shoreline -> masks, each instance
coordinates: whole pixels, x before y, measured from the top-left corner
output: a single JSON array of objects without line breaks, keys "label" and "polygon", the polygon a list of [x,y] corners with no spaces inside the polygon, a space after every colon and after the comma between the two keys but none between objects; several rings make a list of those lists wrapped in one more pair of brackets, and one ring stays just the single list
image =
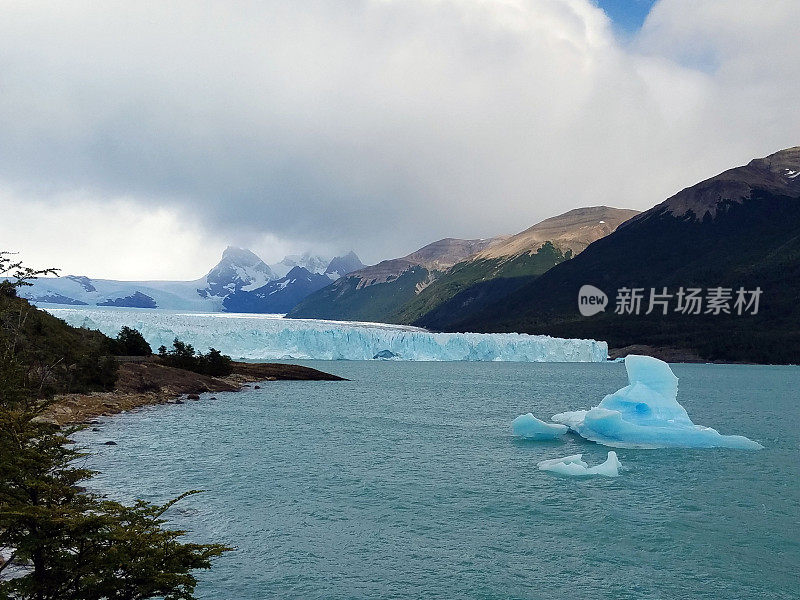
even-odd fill
[{"label": "shoreline", "polygon": [[118,357],[119,370],[118,381],[113,391],[57,395],[52,403],[39,419],[62,426],[86,424],[99,417],[108,416],[146,406],[180,403],[189,400],[199,400],[199,394],[219,392],[241,392],[248,384],[275,381],[345,381],[344,378],[308,367],[290,364],[233,362],[233,372],[228,376],[214,377],[160,364],[155,357]]},{"label": "shoreline", "polygon": [[695,351],[691,349],[666,346],[653,346],[646,344],[634,344],[617,348],[609,347],[609,359],[613,360],[624,357],[630,354],[634,354],[645,355],[660,359],[668,363],[716,364],[757,365],[776,364],[774,363],[761,363],[742,361],[716,360],[704,359]]}]

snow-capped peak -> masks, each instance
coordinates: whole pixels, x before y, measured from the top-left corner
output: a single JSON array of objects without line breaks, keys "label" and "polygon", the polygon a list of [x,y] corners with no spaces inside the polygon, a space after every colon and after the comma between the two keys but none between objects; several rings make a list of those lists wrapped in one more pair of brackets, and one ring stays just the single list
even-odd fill
[{"label": "snow-capped peak", "polygon": [[276,277],[269,266],[250,250],[229,246],[223,253],[221,261],[205,276],[208,284],[208,293],[213,296],[224,296],[238,290],[248,291],[262,286]]},{"label": "snow-capped peak", "polygon": [[286,276],[293,267],[302,267],[313,273],[323,274],[324,273],[331,259],[318,255],[313,255],[308,252],[301,255],[288,255],[279,262],[269,266],[277,278],[282,278]]},{"label": "snow-capped peak", "polygon": [[344,255],[335,257],[331,260],[324,272],[331,280],[335,280],[345,275],[365,267],[353,250]]}]

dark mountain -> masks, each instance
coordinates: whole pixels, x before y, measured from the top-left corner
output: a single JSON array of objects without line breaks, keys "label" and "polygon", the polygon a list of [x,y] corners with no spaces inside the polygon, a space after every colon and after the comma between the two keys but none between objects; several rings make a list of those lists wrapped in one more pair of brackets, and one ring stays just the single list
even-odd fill
[{"label": "dark mountain", "polygon": [[240,290],[226,297],[223,302],[223,306],[226,311],[233,312],[260,313],[286,313],[308,295],[330,284],[332,280],[327,276],[322,274],[314,273],[303,267],[296,266],[291,269],[285,277],[272,281],[251,291]]},{"label": "dark mountain", "polygon": [[112,306],[121,307],[144,308],[157,308],[157,304],[153,298],[139,291],[137,291],[130,295],[109,299],[97,303],[98,306]]},{"label": "dark mountain", "polygon": [[412,321],[415,325],[437,331],[449,331],[454,329],[455,324],[459,324],[471,315],[478,314],[501,301],[520,288],[536,279],[536,275],[510,277],[501,277],[475,282],[461,290]]},{"label": "dark mountain", "polygon": [[345,255],[334,257],[327,266],[324,273],[334,280],[365,267],[359,257],[352,250]]},{"label": "dark mountain", "polygon": [[[602,339],[617,348],[635,344],[691,350],[706,359],[786,363],[800,363],[800,176],[800,147],[794,147],[735,168],[686,189],[621,225],[615,232],[591,244],[584,252],[505,296],[488,303],[483,309],[460,317],[456,308],[449,314],[447,330],[514,331],[560,336]],[[585,318],[578,312],[578,292],[586,283],[606,292],[610,301],[604,312]],[[616,314],[619,289],[642,289],[641,314]],[[698,288],[702,303],[699,315],[679,311],[680,289]],[[746,292],[761,289],[757,314],[752,314],[754,306],[735,305],[740,287],[747,303],[754,299]],[[657,303],[647,315],[652,290],[662,294],[667,287],[666,307]],[[727,301],[719,315],[712,298],[715,294]]]}]

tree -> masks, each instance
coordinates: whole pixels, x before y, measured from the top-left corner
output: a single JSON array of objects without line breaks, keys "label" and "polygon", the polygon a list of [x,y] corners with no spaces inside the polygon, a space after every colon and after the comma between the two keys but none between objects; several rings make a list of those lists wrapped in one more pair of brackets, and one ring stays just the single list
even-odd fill
[{"label": "tree", "polygon": [[152,355],[152,349],[143,336],[138,330],[123,325],[115,341],[114,348],[115,352],[119,355],[126,356],[148,356]]},{"label": "tree", "polygon": [[0,251],[0,294],[9,297],[17,297],[17,290],[21,287],[34,285],[30,282],[38,277],[48,275],[57,275],[58,270],[53,268],[38,270],[24,266],[21,261],[13,259],[14,254],[6,251]]},{"label": "tree", "polygon": [[[173,600],[192,600],[196,581],[192,570],[211,567],[211,560],[228,549],[219,544],[192,544],[179,541],[184,532],[165,528],[163,515],[174,503],[197,491],[188,492],[165,504],[157,505],[139,501],[130,507],[84,490],[83,485],[95,473],[76,465],[86,454],[69,440],[77,428],[62,429],[38,418],[52,402],[50,395],[65,375],[56,369],[43,374],[39,364],[32,370],[26,338],[29,317],[39,312],[13,293],[4,296],[13,303],[0,305],[0,551],[6,560],[0,566],[0,600],[140,600],[157,597]],[[4,292],[15,291],[37,272],[10,262],[6,253],[0,253],[0,275],[12,276],[2,283]],[[52,387],[40,384],[49,378],[55,378]],[[78,335],[76,344],[86,339]]]},{"label": "tree", "polygon": [[201,372],[213,376],[225,376],[231,374],[232,370],[232,360],[230,356],[221,354],[221,352],[211,347],[208,353],[199,355],[199,360],[201,367]]},{"label": "tree", "polygon": [[192,345],[175,338],[173,342],[173,349],[168,351],[166,347],[162,345],[158,350],[158,356],[161,363],[173,367],[188,370],[202,374],[213,376],[225,376],[231,374],[233,369],[231,356],[223,355],[219,351],[211,347],[206,355],[195,351]]}]

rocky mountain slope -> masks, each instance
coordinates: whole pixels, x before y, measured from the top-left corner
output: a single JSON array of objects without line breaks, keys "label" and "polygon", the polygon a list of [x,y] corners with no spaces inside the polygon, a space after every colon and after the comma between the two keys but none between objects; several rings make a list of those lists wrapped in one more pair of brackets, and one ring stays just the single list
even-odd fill
[{"label": "rocky mountain slope", "polygon": [[330,279],[335,281],[337,279],[365,267],[358,256],[352,250],[348,254],[333,258],[328,264],[324,272]]},{"label": "rocky mountain slope", "polygon": [[290,311],[289,316],[299,318],[320,318],[341,320],[384,321],[404,304],[409,301],[422,289],[428,285],[442,272],[471,255],[505,239],[502,238],[466,240],[453,238],[446,238],[427,245],[403,257],[383,261],[375,265],[362,268],[338,280],[329,286],[312,294]]},{"label": "rocky mountain slope", "polygon": [[[467,312],[476,310],[489,298],[499,297],[524,283],[523,278],[535,278],[556,265],[578,254],[590,244],[614,231],[620,224],[638,214],[639,211],[598,206],[575,209],[545,220],[482,251],[455,265],[389,318],[400,323],[414,323],[427,326],[454,312],[463,317]],[[471,286],[483,284],[470,291]]]},{"label": "rocky mountain slope", "polygon": [[[489,302],[482,310],[459,318],[453,313],[445,328],[451,330],[490,331],[516,331],[571,337],[603,339],[617,347],[638,344],[690,350],[705,359],[734,360],[761,362],[800,362],[800,147],[793,147],[727,171],[688,188],[620,226],[616,231],[592,244],[576,258],[559,265],[498,301]],[[578,309],[578,291],[587,283],[608,294],[607,308],[592,316],[582,316]],[[699,310],[685,299],[690,288],[699,290]],[[642,297],[637,315],[630,300],[633,291]],[[754,315],[754,293],[759,290],[757,311]],[[649,305],[654,292],[661,303]]]},{"label": "rocky mountain slope", "polygon": [[229,295],[223,300],[223,308],[229,312],[266,313],[286,313],[310,294],[329,285],[332,281],[327,275],[312,272],[303,267],[295,266],[283,277],[269,282],[258,288]]},{"label": "rocky mountain slope", "polygon": [[486,249],[475,255],[472,260],[507,258],[527,254],[533,254],[545,243],[549,241],[564,253],[571,251],[572,255],[576,255],[584,250],[591,243],[613,232],[620,224],[637,215],[640,211],[599,206],[574,209],[560,215],[546,219],[496,245]]},{"label": "rocky mountain slope", "polygon": [[[288,314],[292,317],[304,317],[408,323],[422,322],[425,315],[477,283],[493,280],[514,279],[513,285],[505,281],[498,284],[498,289],[508,290],[510,286],[521,285],[521,278],[537,276],[581,251],[593,241],[611,232],[621,223],[639,213],[635,211],[605,207],[580,208],[546,220],[518,234],[482,240],[460,240],[451,238],[440,240],[404,257],[386,261],[357,271],[308,297]],[[469,304],[477,299],[469,297],[460,304]],[[478,299],[471,308],[481,305]]]}]

